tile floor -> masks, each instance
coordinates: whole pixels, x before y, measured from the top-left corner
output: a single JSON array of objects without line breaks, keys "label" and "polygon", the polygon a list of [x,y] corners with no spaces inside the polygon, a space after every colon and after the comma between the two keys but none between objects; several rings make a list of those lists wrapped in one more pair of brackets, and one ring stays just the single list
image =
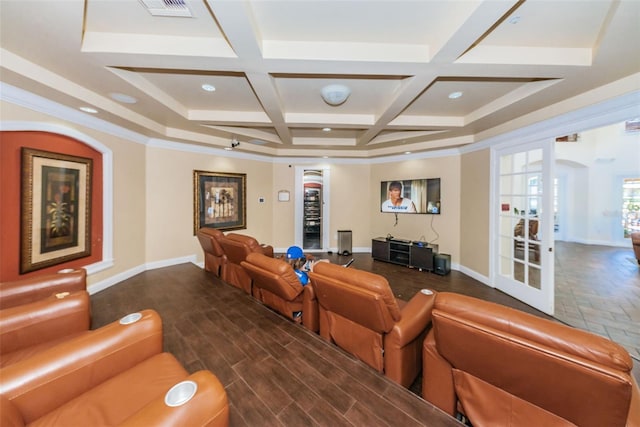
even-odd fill
[{"label": "tile floor", "polygon": [[555,284],[556,288],[555,305],[555,318],[578,328],[587,330],[609,338],[625,347],[635,359],[640,360],[640,268],[630,248],[577,244],[579,243],[555,242]]}]

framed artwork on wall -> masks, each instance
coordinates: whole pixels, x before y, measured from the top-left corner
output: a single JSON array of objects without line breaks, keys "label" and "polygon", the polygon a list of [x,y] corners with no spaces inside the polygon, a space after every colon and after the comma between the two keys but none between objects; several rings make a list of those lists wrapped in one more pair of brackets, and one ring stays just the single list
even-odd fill
[{"label": "framed artwork on wall", "polygon": [[21,253],[20,270],[21,274],[91,255],[91,199],[92,177],[92,159],[26,148],[22,148],[21,191]]},{"label": "framed artwork on wall", "polygon": [[223,173],[194,170],[193,174],[194,186],[194,236],[201,227],[217,228],[224,231],[242,229],[246,229],[246,174]]}]

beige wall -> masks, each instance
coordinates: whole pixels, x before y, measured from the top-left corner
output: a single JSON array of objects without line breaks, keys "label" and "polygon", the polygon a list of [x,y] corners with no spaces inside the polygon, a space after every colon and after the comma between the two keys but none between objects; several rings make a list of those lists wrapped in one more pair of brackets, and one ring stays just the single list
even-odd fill
[{"label": "beige wall", "polygon": [[[247,229],[237,231],[255,236],[261,242],[268,243],[277,248],[285,248],[294,243],[295,191],[295,170],[300,164],[274,163],[246,158],[232,158],[139,144],[10,104],[2,103],[2,122],[19,121],[40,124],[51,123],[95,139],[113,151],[113,267],[91,275],[89,284],[113,280],[150,263],[167,261],[195,255],[197,263],[202,261],[202,251],[193,233],[193,170],[247,173]],[[321,166],[329,169],[330,219],[330,247],[337,248],[337,230],[353,230],[353,249],[370,249],[372,237],[390,235],[416,240],[423,236],[430,242],[439,233],[438,243],[442,252],[451,254],[453,263],[459,262],[460,194],[460,157],[453,156],[379,164],[353,163],[334,163]],[[442,215],[400,216],[398,225],[394,226],[394,216],[379,212],[379,184],[381,180],[441,177],[442,181]],[[277,202],[277,192],[282,189],[291,191],[291,202]],[[259,203],[258,197],[264,197],[265,203]]]},{"label": "beige wall", "polygon": [[460,249],[460,264],[471,270],[486,277],[489,277],[489,216],[490,212],[489,205],[490,183],[490,150],[486,149],[461,155],[461,171],[460,175],[461,195],[461,212],[459,229],[462,237],[463,243]]},{"label": "beige wall", "polygon": [[[427,241],[439,245],[439,252],[452,255],[452,263],[459,263],[460,219],[460,189],[459,185],[460,169],[460,157],[456,155],[451,156],[420,159],[371,165],[371,176],[368,184],[370,196],[369,212],[371,220],[370,231],[370,238],[391,234],[393,237],[414,240],[418,240],[422,238]],[[441,215],[416,215],[398,214],[398,224],[395,224],[395,215],[380,212],[380,205],[379,194],[381,181],[415,179],[421,178],[441,178]]]},{"label": "beige wall", "polygon": [[[337,230],[352,230],[353,248],[370,247],[369,216],[370,195],[368,191],[368,183],[370,179],[370,165],[350,164],[318,164],[312,165],[293,162],[289,164],[282,164],[278,163],[273,165],[273,197],[275,205],[273,212],[273,246],[277,248],[286,248],[295,243],[295,206],[302,196],[295,193],[295,181],[296,167],[328,169],[329,183],[328,189],[330,213],[329,236],[329,247],[337,248]],[[291,202],[277,202],[277,190],[288,190],[291,194]]]},{"label": "beige wall", "polygon": [[[223,172],[242,173],[246,174],[247,228],[236,232],[254,236],[259,242],[270,243],[272,239],[272,215],[274,202],[272,192],[272,164],[251,160],[224,157],[155,147],[147,149],[146,198],[147,211],[146,226],[147,231],[146,248],[146,262],[152,262],[172,259],[196,254],[198,261],[203,261],[202,251],[193,232],[193,171]],[[264,197],[265,203],[258,202],[259,197]]]}]

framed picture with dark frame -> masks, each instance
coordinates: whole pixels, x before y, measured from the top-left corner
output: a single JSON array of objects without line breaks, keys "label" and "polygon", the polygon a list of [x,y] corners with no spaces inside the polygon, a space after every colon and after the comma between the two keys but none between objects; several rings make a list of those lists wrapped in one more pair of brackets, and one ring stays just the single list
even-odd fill
[{"label": "framed picture with dark frame", "polygon": [[91,211],[92,159],[22,147],[21,194],[21,248],[20,273],[26,273],[91,255]]},{"label": "framed picture with dark frame", "polygon": [[246,174],[223,173],[194,170],[193,174],[194,184],[194,236],[201,227],[217,228],[224,231],[242,229],[246,229]]}]

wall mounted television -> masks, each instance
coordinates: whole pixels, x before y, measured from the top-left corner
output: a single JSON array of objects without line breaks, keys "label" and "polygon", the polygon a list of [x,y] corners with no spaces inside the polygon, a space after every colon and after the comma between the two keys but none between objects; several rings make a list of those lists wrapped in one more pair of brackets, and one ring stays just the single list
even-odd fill
[{"label": "wall mounted television", "polygon": [[387,181],[382,181],[380,185],[380,208],[381,212],[390,213],[416,214],[441,214],[441,193],[440,178],[430,178],[427,179],[393,180]]}]

